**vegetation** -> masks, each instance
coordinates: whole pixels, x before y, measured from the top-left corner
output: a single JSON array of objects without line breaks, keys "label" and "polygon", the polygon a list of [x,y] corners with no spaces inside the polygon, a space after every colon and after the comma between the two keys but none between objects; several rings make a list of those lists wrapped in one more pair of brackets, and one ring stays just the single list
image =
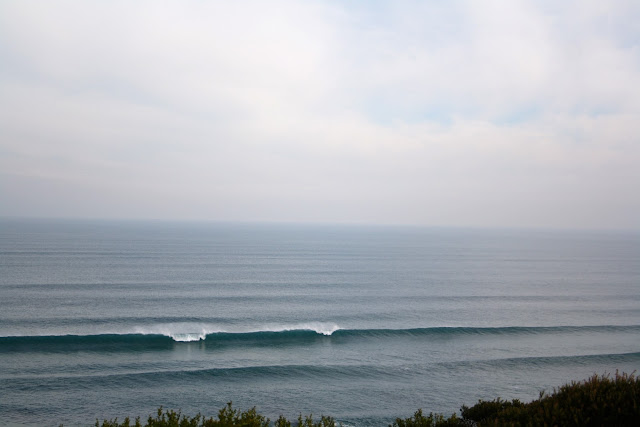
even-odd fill
[{"label": "vegetation", "polygon": [[[518,400],[506,401],[499,398],[491,401],[480,401],[471,407],[463,406],[460,411],[460,416],[453,414],[449,417],[431,413],[426,417],[420,409],[412,417],[404,419],[399,418],[389,427],[448,427],[461,426],[470,427],[499,426],[600,426],[608,425],[617,426],[636,426],[640,417],[640,379],[633,374],[617,374],[613,377],[606,375],[600,376],[596,375],[583,382],[573,382],[556,389],[550,394],[542,393],[538,399],[528,403],[523,403]],[[200,414],[190,417],[183,415],[179,412],[158,410],[156,418],[150,415],[144,427],[265,427],[269,426],[282,427],[336,427],[334,418],[323,416],[315,423],[311,415],[298,417],[297,423],[293,424],[281,415],[273,424],[268,418],[257,413],[255,407],[245,411],[235,410],[230,402],[217,413],[217,419],[204,417]],[[117,419],[113,420],[96,421],[95,427],[143,427],[139,417],[132,422],[126,417],[120,424]]]},{"label": "vegetation", "polygon": [[[230,401],[226,406],[219,411],[217,419],[204,417],[199,413],[193,417],[186,416],[172,410],[164,411],[162,407],[158,409],[156,418],[149,416],[144,427],[268,427],[272,425],[270,419],[258,414],[255,407],[244,412],[233,408]],[[336,427],[335,420],[330,417],[322,416],[318,422],[314,422],[311,414],[303,418],[301,414],[298,418],[296,426],[305,427]],[[94,427],[143,427],[139,417],[132,422],[127,416],[122,423],[118,422],[117,418],[113,420],[104,420],[101,424],[97,419]],[[292,427],[292,423],[282,415],[272,424],[276,427]]]},{"label": "vegetation", "polygon": [[426,417],[419,410],[409,419],[398,419],[393,423],[394,427],[505,426],[636,426],[640,417],[640,379],[632,375],[616,373],[614,379],[608,375],[600,376],[596,375],[583,382],[573,382],[554,390],[552,394],[541,393],[540,398],[528,403],[523,403],[518,400],[504,401],[499,398],[492,401],[480,401],[473,407],[461,407],[461,418],[454,414],[449,418],[432,414]]}]

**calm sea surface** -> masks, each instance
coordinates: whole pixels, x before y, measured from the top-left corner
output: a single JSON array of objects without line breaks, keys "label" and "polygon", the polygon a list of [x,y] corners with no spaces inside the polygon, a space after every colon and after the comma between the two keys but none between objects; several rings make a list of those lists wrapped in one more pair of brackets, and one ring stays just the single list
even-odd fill
[{"label": "calm sea surface", "polygon": [[282,414],[292,419],[299,414],[331,415],[348,426],[385,426],[397,416],[408,417],[418,410],[453,413],[462,405],[496,397],[532,400],[542,391],[598,373],[640,370],[640,233],[582,232],[234,224],[16,220],[0,220],[0,420],[17,425],[91,425],[98,419],[141,415],[144,419],[161,405],[193,415],[199,411],[212,416],[229,401],[243,410],[256,405],[259,412],[273,419]]}]

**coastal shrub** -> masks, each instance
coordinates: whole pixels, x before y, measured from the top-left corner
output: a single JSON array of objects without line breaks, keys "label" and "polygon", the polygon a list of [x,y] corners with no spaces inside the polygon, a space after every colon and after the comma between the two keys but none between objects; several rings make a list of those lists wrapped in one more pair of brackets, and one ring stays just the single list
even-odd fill
[{"label": "coastal shrub", "polygon": [[463,406],[460,411],[461,418],[453,414],[449,419],[440,414],[430,414],[425,417],[420,409],[414,416],[406,419],[397,418],[391,427],[419,427],[486,426],[540,426],[544,425],[557,426],[636,426],[640,417],[640,380],[633,374],[616,374],[612,379],[610,375],[595,375],[583,382],[574,382],[562,386],[550,394],[541,393],[540,398],[528,403],[523,403],[518,400],[506,401],[499,398],[492,401],[480,401],[471,407]]},{"label": "coastal shrub", "polygon": [[320,420],[316,423],[313,422],[312,415],[307,416],[303,419],[301,415],[298,418],[297,424],[293,424],[283,416],[281,414],[274,424],[275,427],[336,427],[335,421],[332,417],[322,416]]},{"label": "coastal shrub", "polygon": [[[567,384],[555,389],[551,394],[541,393],[539,398],[528,403],[524,403],[518,400],[506,401],[499,398],[491,401],[480,401],[471,407],[463,406],[460,410],[460,416],[453,414],[449,417],[439,414],[424,415],[421,409],[408,418],[397,418],[391,427],[450,427],[463,426],[467,427],[502,426],[636,426],[640,417],[640,380],[633,374],[620,374],[616,372],[615,376],[605,375],[595,375],[584,381]],[[144,427],[266,427],[272,425],[276,427],[335,427],[337,422],[331,417],[321,416],[319,420],[314,422],[312,415],[298,417],[297,422],[292,423],[282,415],[273,423],[267,418],[257,413],[255,407],[245,411],[235,410],[230,402],[219,411],[217,418],[206,418],[199,413],[193,417],[186,416],[172,410],[166,411],[159,407],[156,417],[150,416]],[[95,427],[143,427],[139,416],[133,422],[127,417],[120,423],[117,418],[113,420],[96,421]]]},{"label": "coastal shrub", "polygon": [[444,415],[431,413],[427,416],[424,416],[421,409],[417,410],[412,417],[404,419],[398,418],[395,421],[392,426],[395,427],[448,427],[465,426],[464,421],[457,417],[456,414],[452,414],[448,419]]},{"label": "coastal shrub", "polygon": [[[218,412],[218,419],[204,417],[199,413],[192,417],[187,416],[173,410],[163,411],[162,406],[158,409],[156,417],[149,416],[144,427],[266,427],[271,426],[270,419],[258,413],[255,407],[245,411],[235,410],[230,402]],[[300,415],[295,426],[282,415],[273,424],[277,427],[337,427],[333,417],[321,416],[320,421],[314,422],[312,415],[304,416]],[[101,424],[97,419],[94,427],[142,427],[139,416],[132,422],[127,416],[121,424],[117,418],[110,420],[104,420]]]},{"label": "coastal shrub", "polygon": [[460,411],[463,419],[478,422],[496,417],[499,413],[507,410],[511,408],[521,408],[525,405],[516,399],[512,401],[506,401],[499,398],[492,401],[483,401],[481,400],[476,404],[470,407],[463,405]]},{"label": "coastal shrub", "polygon": [[[489,425],[518,425],[527,426],[548,425],[571,426],[601,426],[605,425],[628,426],[636,425],[640,419],[640,380],[632,374],[617,374],[612,378],[608,375],[599,376],[595,375],[583,382],[574,382],[564,385],[557,389],[551,394],[541,394],[540,398],[527,404],[518,404],[506,405],[489,417],[482,419],[470,418],[480,426]],[[480,405],[488,402],[479,402]],[[467,418],[471,417],[468,412]]]},{"label": "coastal shrub", "polygon": [[233,427],[237,426],[244,427],[269,427],[270,423],[270,420],[259,414],[257,412],[255,407],[243,412],[232,408],[232,403],[230,402],[218,412],[218,420],[211,419],[204,420],[202,424],[203,427]]}]

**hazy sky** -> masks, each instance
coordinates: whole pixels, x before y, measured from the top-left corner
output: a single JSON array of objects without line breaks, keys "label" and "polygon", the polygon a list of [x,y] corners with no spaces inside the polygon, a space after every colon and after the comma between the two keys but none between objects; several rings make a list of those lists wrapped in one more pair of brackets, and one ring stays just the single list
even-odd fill
[{"label": "hazy sky", "polygon": [[0,216],[293,221],[480,226],[640,228],[640,3],[636,1],[276,1],[0,1]]}]

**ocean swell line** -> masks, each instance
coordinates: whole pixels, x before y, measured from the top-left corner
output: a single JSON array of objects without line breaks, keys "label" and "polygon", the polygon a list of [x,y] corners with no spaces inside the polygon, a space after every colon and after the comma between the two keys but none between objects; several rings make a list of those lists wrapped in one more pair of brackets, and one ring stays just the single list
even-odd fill
[{"label": "ocean swell line", "polygon": [[557,356],[546,356],[499,358],[418,364],[394,366],[363,364],[346,364],[316,365],[300,364],[229,366],[198,368],[187,367],[159,370],[146,370],[126,372],[99,372],[67,373],[43,377],[39,375],[18,375],[2,379],[23,387],[30,382],[35,387],[50,386],[60,382],[68,383],[68,380],[93,382],[97,379],[111,379],[121,385],[126,383],[139,384],[141,380],[182,381],[188,379],[201,380],[207,377],[215,377],[227,380],[255,380],[259,378],[338,378],[343,379],[348,377],[360,379],[369,377],[378,379],[387,377],[394,379],[405,377],[409,378],[435,371],[444,372],[454,370],[461,372],[478,370],[513,369],[536,369],[554,366],[573,366],[577,364],[620,363],[640,361],[640,352],[624,353],[581,354]]},{"label": "ocean swell line", "polygon": [[331,323],[309,323],[292,325],[278,325],[234,331],[205,326],[196,326],[190,327],[182,325],[159,325],[144,327],[138,327],[121,332],[110,332],[94,334],[18,335],[0,337],[1,351],[15,344],[81,344],[107,344],[111,343],[130,344],[136,343],[148,345],[171,342],[194,342],[207,340],[216,342],[253,343],[257,341],[267,342],[272,341],[301,341],[326,337],[333,337],[337,339],[355,338],[370,339],[386,339],[396,337],[445,337],[495,335],[524,335],[590,333],[640,333],[640,325],[617,326],[613,325],[532,327],[439,327],[399,329],[341,329],[338,325]]}]

